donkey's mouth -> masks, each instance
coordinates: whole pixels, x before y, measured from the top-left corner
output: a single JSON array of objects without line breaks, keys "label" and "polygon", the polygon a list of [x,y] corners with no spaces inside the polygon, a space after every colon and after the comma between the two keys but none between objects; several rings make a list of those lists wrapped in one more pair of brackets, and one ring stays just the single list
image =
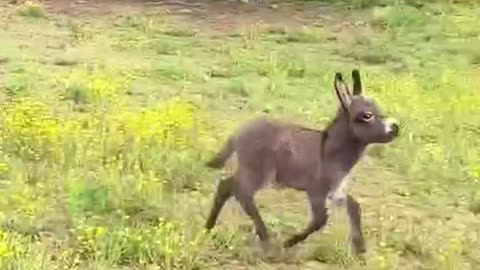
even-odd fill
[{"label": "donkey's mouth", "polygon": [[389,143],[393,141],[399,136],[399,132],[398,131],[394,132],[392,131],[385,135],[381,136],[380,135],[374,143],[379,143],[384,144]]}]

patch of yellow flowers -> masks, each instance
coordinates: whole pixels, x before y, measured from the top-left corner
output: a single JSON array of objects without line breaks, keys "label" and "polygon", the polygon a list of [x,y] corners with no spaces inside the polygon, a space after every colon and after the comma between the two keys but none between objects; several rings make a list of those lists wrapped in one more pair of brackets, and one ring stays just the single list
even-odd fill
[{"label": "patch of yellow flowers", "polygon": [[21,246],[22,248],[22,246],[17,236],[5,231],[1,230],[0,231],[0,266],[5,263],[6,263],[10,260],[14,259],[22,254]]},{"label": "patch of yellow flowers", "polygon": [[128,138],[132,138],[138,143],[143,143],[154,142],[166,147],[170,147],[182,149],[194,143],[197,135],[198,129],[202,127],[195,117],[195,107],[191,104],[178,99],[174,99],[162,104],[158,104],[154,107],[145,110],[140,113],[123,113],[118,120],[122,125],[122,130]]},{"label": "patch of yellow flowers", "polygon": [[90,225],[80,223],[74,231],[78,245],[76,250],[77,254],[83,257],[91,257],[98,258],[107,256],[110,258],[115,258],[119,262],[129,262],[143,265],[148,264],[156,264],[171,269],[183,264],[190,265],[194,264],[198,258],[206,239],[206,234],[202,232],[191,235],[186,235],[185,230],[185,224],[179,222],[160,219],[157,225],[145,227],[106,228],[102,226]]},{"label": "patch of yellow flowers", "polygon": [[47,106],[41,102],[28,98],[20,98],[9,103],[2,105],[4,109],[0,114],[1,127],[0,132],[0,142],[3,146],[4,150],[15,153],[22,158],[28,160],[38,160],[45,157],[51,149],[48,147],[58,139],[59,129],[59,125],[56,120],[52,117]]},{"label": "patch of yellow flowers", "polygon": [[61,85],[65,90],[63,98],[72,100],[77,104],[88,104],[103,108],[116,107],[124,101],[124,92],[127,86],[130,84],[132,76],[127,74],[123,74],[113,71],[108,71],[98,67],[88,68],[90,67],[85,67],[74,70],[66,76],[56,78],[57,84]]},{"label": "patch of yellow flowers", "polygon": [[[121,141],[133,140],[136,147],[155,144],[159,146],[180,150],[193,145],[201,140],[201,135],[207,132],[205,121],[200,120],[193,105],[179,99],[174,99],[160,103],[155,106],[139,112],[126,111],[117,115],[108,113],[103,119],[92,113],[87,116],[87,126],[84,119],[68,120],[56,119],[45,104],[29,98],[22,98],[1,106],[5,108],[0,114],[0,145],[5,153],[10,153],[26,161],[38,161],[49,157],[53,151],[63,149],[54,147],[63,145],[64,136],[72,137],[79,142],[83,139],[88,140],[85,136],[101,137],[100,130],[108,130],[106,135]],[[0,172],[7,169],[7,165],[0,161]]]}]

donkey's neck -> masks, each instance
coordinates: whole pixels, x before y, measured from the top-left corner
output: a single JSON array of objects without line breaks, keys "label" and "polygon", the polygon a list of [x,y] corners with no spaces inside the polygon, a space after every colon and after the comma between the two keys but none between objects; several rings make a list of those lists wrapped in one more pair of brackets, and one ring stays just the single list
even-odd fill
[{"label": "donkey's neck", "polygon": [[326,137],[323,142],[323,162],[342,170],[346,173],[349,172],[358,161],[365,150],[366,144],[357,139],[352,132],[349,125],[349,117],[344,111],[339,111],[336,117],[324,132]]}]

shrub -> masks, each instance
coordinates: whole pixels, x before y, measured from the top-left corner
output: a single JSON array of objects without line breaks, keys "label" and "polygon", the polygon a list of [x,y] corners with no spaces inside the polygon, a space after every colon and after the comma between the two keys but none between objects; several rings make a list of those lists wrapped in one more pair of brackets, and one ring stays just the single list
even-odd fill
[{"label": "shrub", "polygon": [[416,27],[422,27],[426,22],[428,18],[422,11],[412,6],[399,4],[393,5],[395,6],[377,7],[374,9],[373,22],[378,25],[385,27],[389,29],[394,29],[397,31],[402,28],[409,29]]},{"label": "shrub", "polygon": [[34,1],[26,1],[21,5],[19,6],[17,11],[19,15],[26,17],[37,18],[44,18],[46,17],[46,13],[41,3]]}]

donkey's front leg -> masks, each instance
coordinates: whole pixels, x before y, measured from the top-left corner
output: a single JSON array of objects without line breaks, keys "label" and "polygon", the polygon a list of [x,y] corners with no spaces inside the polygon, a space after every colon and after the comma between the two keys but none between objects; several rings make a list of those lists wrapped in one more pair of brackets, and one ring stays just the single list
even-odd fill
[{"label": "donkey's front leg", "polygon": [[358,256],[366,251],[364,240],[361,227],[361,209],[359,204],[352,196],[347,194],[340,190],[332,194],[329,198],[331,202],[330,208],[333,208],[341,206],[345,206],[349,220],[350,226],[350,232],[353,249]]},{"label": "donkey's front leg", "polygon": [[366,249],[364,240],[361,227],[361,209],[359,204],[351,195],[347,195],[346,199],[347,213],[349,217],[350,224],[351,230],[352,243],[354,250],[357,255],[366,252]]},{"label": "donkey's front leg", "polygon": [[309,237],[313,233],[319,230],[326,224],[328,219],[328,215],[326,205],[326,195],[322,192],[307,192],[309,200],[311,205],[312,219],[309,225],[301,232],[292,236],[291,238],[284,242],[284,247],[287,248],[291,247],[303,241]]}]

